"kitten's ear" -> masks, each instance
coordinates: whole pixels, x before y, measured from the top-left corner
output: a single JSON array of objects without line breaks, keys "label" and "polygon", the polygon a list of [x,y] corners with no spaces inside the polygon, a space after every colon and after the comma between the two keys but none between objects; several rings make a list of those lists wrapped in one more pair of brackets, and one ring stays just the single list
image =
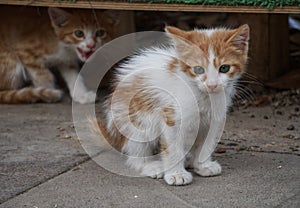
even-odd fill
[{"label": "kitten's ear", "polygon": [[189,41],[189,33],[178,28],[170,26],[166,26],[165,29],[166,34],[170,37],[175,44],[175,46],[179,52],[183,52],[189,48],[190,48],[194,45]]},{"label": "kitten's ear", "polygon": [[250,29],[248,25],[246,24],[245,24],[234,30],[233,34],[230,36],[228,41],[230,41],[234,46],[243,51],[248,50],[248,44],[250,36]]},{"label": "kitten's ear", "polygon": [[188,35],[188,32],[182,30],[178,28],[170,26],[166,26],[165,28],[165,32],[166,32],[168,36],[173,37],[175,36],[180,37],[184,39],[187,39]]},{"label": "kitten's ear", "polygon": [[50,18],[53,25],[53,26],[60,27],[64,26],[68,21],[70,18],[72,14],[71,14],[64,10],[59,8],[54,8],[50,7],[49,9],[48,7],[48,13]]},{"label": "kitten's ear", "polygon": [[193,66],[197,61],[198,57],[202,55],[203,51],[197,45],[192,42],[192,39],[195,34],[194,32],[190,32],[184,31],[175,27],[166,26],[165,30],[168,37],[169,36],[172,40],[174,44],[177,54],[179,59],[189,66]]},{"label": "kitten's ear", "polygon": [[120,21],[120,20],[125,13],[126,12],[124,12],[117,10],[108,10],[103,13],[108,17],[109,24],[113,25],[111,26],[115,26],[119,25]]}]

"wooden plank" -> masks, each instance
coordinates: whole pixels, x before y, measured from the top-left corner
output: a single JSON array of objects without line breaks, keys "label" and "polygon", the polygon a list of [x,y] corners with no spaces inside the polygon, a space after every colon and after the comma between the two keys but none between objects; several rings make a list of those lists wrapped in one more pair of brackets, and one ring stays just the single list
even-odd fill
[{"label": "wooden plank", "polygon": [[[116,35],[115,38],[118,37],[135,32],[135,28],[134,13],[133,11],[120,11],[119,18],[120,21],[118,25],[117,26],[117,34],[114,35]],[[102,88],[107,88],[111,86],[111,83],[114,77],[113,72],[113,70],[109,70],[104,77],[101,82],[99,87]],[[136,44],[136,40],[132,38],[133,39],[131,39],[127,41],[131,41],[132,45]]]},{"label": "wooden plank", "polygon": [[284,14],[263,14],[259,15],[255,14],[244,14],[241,13],[237,14],[231,14],[228,22],[225,23],[228,25],[239,25],[247,23],[250,27],[250,41],[249,56],[248,73],[254,76],[262,81],[267,81],[276,78],[289,70],[289,40],[288,19],[288,15]]},{"label": "wooden plank", "polygon": [[64,1],[59,3],[59,2],[52,0],[0,0],[0,4],[21,5],[33,6],[60,7],[86,8],[103,9],[128,10],[133,10],[156,11],[174,11],[197,12],[223,12],[246,13],[275,13],[296,14],[300,13],[300,8],[297,6],[286,6],[281,8],[277,8],[270,10],[264,7],[242,6],[220,6],[216,5],[184,4],[179,4],[171,3],[173,4],[157,3],[132,3],[124,2],[102,1],[95,1],[91,0],[89,1],[83,0],[79,0],[75,3]]},{"label": "wooden plank", "polygon": [[251,38],[250,43],[250,47],[249,54],[250,58],[249,61],[248,72],[256,77],[260,80],[264,81],[265,80],[269,80],[269,43],[269,27],[268,29],[269,19],[268,14],[261,15],[251,14],[240,14],[241,21],[246,22],[250,25],[251,32],[250,37]]},{"label": "wooden plank", "polygon": [[269,58],[268,37],[268,14],[259,15],[255,14],[242,14],[238,13],[240,14],[235,14],[231,15],[232,23],[227,23],[230,25],[234,25],[249,24],[250,28],[250,37],[249,58],[247,72],[260,80],[265,80],[269,79],[268,74],[269,66],[268,62]]},{"label": "wooden plank", "polygon": [[280,76],[284,74],[290,70],[289,67],[289,34],[288,15],[282,14],[273,14],[269,15],[269,51],[270,55],[268,75],[269,79],[271,80]]},{"label": "wooden plank", "polygon": [[120,21],[117,27],[118,27],[117,32],[118,32],[117,35],[116,33],[117,37],[131,33],[135,32],[134,11],[123,11],[121,13],[120,11],[119,19]]}]

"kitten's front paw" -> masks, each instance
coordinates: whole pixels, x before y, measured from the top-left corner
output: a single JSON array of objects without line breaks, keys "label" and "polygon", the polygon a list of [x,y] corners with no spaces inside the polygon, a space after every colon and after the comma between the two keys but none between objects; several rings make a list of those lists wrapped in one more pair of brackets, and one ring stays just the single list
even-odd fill
[{"label": "kitten's front paw", "polygon": [[163,178],[163,174],[164,174],[163,170],[162,163],[161,161],[155,161],[151,162],[145,165],[142,170],[141,175],[150,177],[156,179],[158,179]]},{"label": "kitten's front paw", "polygon": [[92,91],[89,91],[89,92],[78,94],[77,93],[74,97],[73,95],[73,99],[76,103],[77,102],[81,104],[85,104],[92,103],[96,101],[96,93]]},{"label": "kitten's front paw", "polygon": [[206,176],[204,177],[211,176],[220,175],[222,170],[222,169],[219,163],[215,161],[210,161],[210,160],[208,161],[203,163],[199,163],[194,165],[194,171],[201,176]]},{"label": "kitten's front paw", "polygon": [[[63,96],[63,92],[60,90],[55,89],[41,88],[37,88],[37,92],[41,94],[41,100],[44,100],[42,101],[50,103],[55,102],[59,102],[57,101],[61,100],[62,96]],[[42,91],[39,91],[40,90]]]},{"label": "kitten's front paw", "polygon": [[191,173],[186,171],[182,171],[182,172],[167,174],[165,174],[164,179],[168,185],[186,185],[192,182],[192,178],[193,178]]}]

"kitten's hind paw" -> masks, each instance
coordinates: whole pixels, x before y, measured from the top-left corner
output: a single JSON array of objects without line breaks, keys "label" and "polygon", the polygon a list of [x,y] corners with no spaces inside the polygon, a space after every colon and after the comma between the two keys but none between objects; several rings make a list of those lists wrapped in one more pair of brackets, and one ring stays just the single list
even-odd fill
[{"label": "kitten's hind paw", "polygon": [[194,171],[201,176],[208,177],[206,176],[211,176],[220,175],[222,170],[222,169],[220,165],[217,161],[210,161],[210,160],[203,163],[199,163],[196,165],[194,165]]},{"label": "kitten's hind paw", "polygon": [[164,179],[168,185],[186,185],[191,183],[193,178],[191,173],[184,170],[185,171],[168,174],[165,174]]}]

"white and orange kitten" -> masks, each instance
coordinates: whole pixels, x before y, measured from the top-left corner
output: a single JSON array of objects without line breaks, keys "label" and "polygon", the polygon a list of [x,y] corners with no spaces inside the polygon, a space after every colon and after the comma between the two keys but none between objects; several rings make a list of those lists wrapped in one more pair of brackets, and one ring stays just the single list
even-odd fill
[{"label": "white and orange kitten", "polygon": [[[216,29],[184,31],[174,27],[166,27],[166,32],[172,42],[172,46],[150,48],[142,51],[132,57],[117,69],[117,81],[116,88],[107,101],[104,112],[106,118],[102,121],[98,120],[93,122],[95,128],[105,137],[109,144],[128,156],[127,163],[130,167],[140,172],[141,175],[157,178],[163,177],[168,185],[184,185],[192,182],[192,174],[186,170],[187,166],[193,168],[196,173],[202,176],[213,176],[221,173],[221,167],[218,162],[211,160],[211,154],[215,147],[218,135],[222,134],[222,126],[227,108],[231,105],[231,100],[235,93],[234,84],[245,70],[247,61],[249,34],[249,25],[243,25],[236,29]],[[215,101],[213,110],[210,98],[214,97],[218,99],[223,94],[226,99],[224,103]],[[191,149],[184,149],[192,142]],[[214,128],[209,133],[209,128]],[[213,127],[210,126],[213,119]]]},{"label": "white and orange kitten", "polygon": [[[55,102],[61,99],[62,95],[62,91],[55,88],[55,80],[49,68],[57,68],[65,80],[73,100],[80,103],[89,103],[94,101],[95,97],[95,93],[87,89],[81,77],[77,75],[80,68],[79,60],[85,62],[94,51],[100,46],[112,39],[116,30],[114,15],[110,15],[110,11],[69,10],[65,10],[57,8],[51,8],[47,9],[30,7],[14,7],[4,6],[0,8],[0,83],[0,103],[31,103],[40,101],[45,102]],[[76,93],[73,91],[76,79],[78,87]],[[24,86],[27,81],[31,82],[31,87]]]}]

